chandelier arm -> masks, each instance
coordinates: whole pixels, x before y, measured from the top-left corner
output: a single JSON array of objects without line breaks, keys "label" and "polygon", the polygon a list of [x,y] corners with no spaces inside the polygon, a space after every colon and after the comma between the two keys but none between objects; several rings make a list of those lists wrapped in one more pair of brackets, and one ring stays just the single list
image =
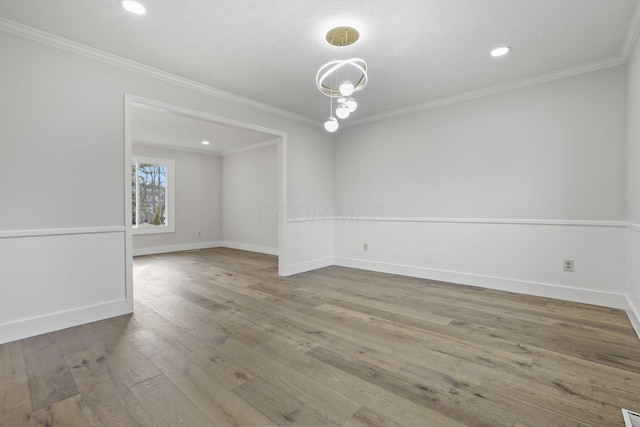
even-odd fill
[{"label": "chandelier arm", "polygon": [[366,72],[367,66],[365,61],[359,58],[353,58],[346,60],[336,60],[328,62],[320,68],[316,76],[316,84],[321,93],[331,97],[337,97],[341,96],[339,88],[331,86],[325,85],[324,81],[331,75],[348,66],[351,66],[357,69],[361,74],[360,78],[354,86],[354,91],[358,91],[364,88],[368,81],[367,70]]},{"label": "chandelier arm", "polygon": [[366,70],[366,63],[363,62],[365,61],[360,60],[364,65],[365,66],[361,66],[355,62],[349,64],[356,68],[360,70],[362,74],[360,78],[356,84],[354,84],[354,92],[362,89],[366,86],[368,79],[367,73]]},{"label": "chandelier arm", "polygon": [[[323,83],[326,78],[335,72],[346,64],[346,61],[336,60],[328,63],[321,67],[317,74],[316,79],[316,84],[319,90],[324,94],[328,96],[335,96],[336,89],[330,86],[325,86]],[[328,70],[320,77],[318,77],[326,68]]]}]

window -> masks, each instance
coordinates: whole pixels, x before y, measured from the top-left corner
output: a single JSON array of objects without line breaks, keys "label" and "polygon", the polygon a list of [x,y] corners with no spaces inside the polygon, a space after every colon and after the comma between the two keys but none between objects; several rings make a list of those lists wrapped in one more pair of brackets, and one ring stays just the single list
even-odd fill
[{"label": "window", "polygon": [[175,231],[174,204],[174,160],[145,157],[133,156],[131,165],[132,217],[132,225],[134,234],[166,233]]}]

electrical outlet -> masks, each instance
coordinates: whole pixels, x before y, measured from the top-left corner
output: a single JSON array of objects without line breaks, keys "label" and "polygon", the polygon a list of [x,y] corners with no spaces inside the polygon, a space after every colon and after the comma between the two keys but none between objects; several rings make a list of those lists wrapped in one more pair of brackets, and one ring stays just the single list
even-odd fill
[{"label": "electrical outlet", "polygon": [[368,243],[363,243],[363,251],[368,251]]},{"label": "electrical outlet", "polygon": [[573,272],[574,270],[574,260],[564,260],[563,263],[563,270],[566,272]]}]

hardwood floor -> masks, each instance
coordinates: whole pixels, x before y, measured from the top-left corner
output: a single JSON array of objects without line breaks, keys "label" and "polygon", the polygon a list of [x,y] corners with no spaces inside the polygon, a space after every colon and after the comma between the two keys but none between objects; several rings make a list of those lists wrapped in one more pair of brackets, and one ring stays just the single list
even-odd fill
[{"label": "hardwood floor", "polygon": [[465,286],[334,267],[286,278],[278,277],[275,257],[221,248],[136,258],[134,262],[135,314],[0,345],[0,426],[342,426],[346,427],[399,426],[624,426],[620,408],[640,410],[640,343],[623,311]]}]

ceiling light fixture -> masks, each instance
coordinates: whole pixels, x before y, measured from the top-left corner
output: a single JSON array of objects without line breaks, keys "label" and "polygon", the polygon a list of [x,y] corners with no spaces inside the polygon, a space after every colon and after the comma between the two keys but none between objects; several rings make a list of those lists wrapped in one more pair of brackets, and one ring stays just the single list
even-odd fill
[{"label": "ceiling light fixture", "polygon": [[331,116],[325,121],[324,126],[325,130],[329,132],[334,132],[338,129],[339,125],[338,121],[335,117]]},{"label": "ceiling light fixture", "polygon": [[347,97],[345,101],[343,103],[346,105],[350,112],[354,112],[357,108],[358,104],[353,97]]},{"label": "ceiling light fixture", "polygon": [[324,126],[325,130],[329,132],[334,132],[338,129],[339,125],[338,121],[337,120],[333,115],[333,105],[332,98],[330,98],[330,117],[325,121]]},{"label": "ceiling light fixture", "polygon": [[204,139],[201,143],[203,144],[201,145],[209,145],[210,143],[209,141],[205,140]]},{"label": "ceiling light fixture", "polygon": [[498,57],[506,55],[512,49],[508,46],[503,46],[493,49],[490,53],[492,57]]},{"label": "ceiling light fixture", "polygon": [[336,109],[336,116],[340,119],[345,119],[350,115],[350,111],[348,107],[344,104],[339,104],[339,105]]},{"label": "ceiling light fixture", "polygon": [[141,15],[145,14],[146,10],[146,8],[140,3],[134,0],[122,0],[121,3],[122,7],[132,14]]},{"label": "ceiling light fixture", "polygon": [[[329,97],[331,105],[331,115],[325,123],[325,129],[330,132],[337,130],[338,123],[333,114],[333,98],[338,98],[338,106],[335,113],[338,118],[345,119],[356,109],[358,104],[351,95],[361,90],[366,86],[368,79],[366,62],[359,58],[351,58],[330,61],[323,65],[316,74],[316,84],[320,92]],[[343,48],[353,45],[359,38],[359,32],[355,28],[342,26],[329,30],[326,35],[326,41],[333,46]],[[337,81],[342,81],[338,86]]]}]

